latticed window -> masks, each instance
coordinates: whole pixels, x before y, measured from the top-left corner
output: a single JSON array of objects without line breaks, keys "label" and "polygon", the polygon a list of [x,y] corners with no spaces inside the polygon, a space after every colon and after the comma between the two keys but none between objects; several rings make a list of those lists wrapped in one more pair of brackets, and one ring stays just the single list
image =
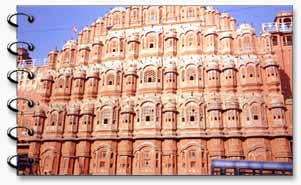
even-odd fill
[{"label": "latticed window", "polygon": [[187,74],[186,72],[187,76],[188,81],[192,81],[196,80],[196,71],[193,67],[189,67],[187,70]]},{"label": "latticed window", "polygon": [[148,36],[148,48],[155,48],[155,40],[154,36]]},{"label": "latticed window", "polygon": [[194,12],[193,8],[189,8],[187,12],[187,18],[195,17],[194,16]]},{"label": "latticed window", "polygon": [[175,82],[175,79],[173,73],[168,73],[166,76],[166,81],[167,83],[174,82]]},{"label": "latticed window", "polygon": [[196,106],[190,105],[187,109],[187,119],[191,122],[193,122],[197,120],[197,111]]},{"label": "latticed window", "polygon": [[111,52],[115,53],[116,51],[117,53],[118,45],[118,44],[116,40],[112,40],[114,41],[111,41]]},{"label": "latticed window", "polygon": [[63,88],[64,86],[64,81],[65,81],[64,77],[60,77],[58,81],[58,88]]},{"label": "latticed window", "polygon": [[53,126],[58,122],[58,112],[53,112],[51,115],[50,121],[50,125]]},{"label": "latticed window", "polygon": [[277,120],[281,119],[279,120],[284,119],[284,115],[282,109],[278,108],[276,108],[272,110],[273,119],[275,120],[279,119]]},{"label": "latticed window", "polygon": [[211,70],[208,72],[208,76],[209,80],[218,80],[218,78],[215,70]]},{"label": "latticed window", "polygon": [[149,14],[149,21],[155,21],[156,19],[156,15],[155,11],[151,11]]},{"label": "latticed window", "polygon": [[216,121],[220,120],[219,114],[218,111],[211,111],[210,114],[210,120],[212,121]]},{"label": "latticed window", "polygon": [[150,105],[151,104],[147,104],[143,106],[142,111],[142,117],[143,121],[154,121],[154,114],[155,114],[154,110],[154,106]]},{"label": "latticed window", "polygon": [[193,46],[193,42],[195,42],[193,40],[194,38],[191,32],[188,36],[187,34],[186,41],[186,46],[190,46],[189,47]]},{"label": "latticed window", "polygon": [[247,67],[247,71],[248,77],[253,78],[255,77],[255,66],[251,65],[248,65]]},{"label": "latticed window", "polygon": [[230,69],[226,70],[224,72],[224,78],[227,79],[232,79],[233,77],[233,71]]},{"label": "latticed window", "polygon": [[251,109],[252,119],[256,121],[259,120],[260,120],[260,116],[261,106],[259,104],[255,103],[251,105]]},{"label": "latticed window", "polygon": [[239,119],[237,118],[235,110],[228,110],[226,116],[226,120],[231,121]]},{"label": "latticed window", "polygon": [[106,84],[109,85],[114,85],[114,74],[108,74],[106,80]]},{"label": "latticed window", "polygon": [[277,70],[273,67],[268,67],[267,69],[266,67],[266,72],[268,77],[272,77],[277,76]]},{"label": "latticed window", "polygon": [[154,83],[156,80],[156,75],[154,70],[148,70],[144,72],[144,83]]},{"label": "latticed window", "polygon": [[110,121],[112,116],[112,112],[109,108],[105,108],[102,112],[101,116],[103,121],[103,124],[109,124],[109,120]]},{"label": "latticed window", "polygon": [[119,16],[118,15],[114,15],[113,20],[113,25],[119,25]]}]

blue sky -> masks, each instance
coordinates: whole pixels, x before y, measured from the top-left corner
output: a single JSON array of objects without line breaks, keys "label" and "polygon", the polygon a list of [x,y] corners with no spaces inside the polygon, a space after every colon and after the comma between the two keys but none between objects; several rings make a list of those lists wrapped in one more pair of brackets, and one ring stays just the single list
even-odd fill
[{"label": "blue sky", "polygon": [[[18,6],[16,11],[27,13],[35,17],[35,22],[32,24],[28,24],[25,17],[19,17],[18,19],[19,27],[17,31],[17,39],[20,41],[26,41],[34,43],[36,47],[34,51],[30,53],[32,58],[46,58],[49,51],[55,48],[61,49],[65,42],[71,38],[75,39],[77,36],[72,31],[72,27],[76,26],[79,31],[84,27],[89,25],[99,17],[103,16],[107,12],[115,6],[102,6],[96,5],[98,6]],[[272,22],[278,11],[292,10],[292,6],[213,6],[221,12],[229,12],[232,16],[236,18],[238,24],[245,23],[251,23],[255,28],[258,35],[261,30],[261,23],[266,22]]]}]

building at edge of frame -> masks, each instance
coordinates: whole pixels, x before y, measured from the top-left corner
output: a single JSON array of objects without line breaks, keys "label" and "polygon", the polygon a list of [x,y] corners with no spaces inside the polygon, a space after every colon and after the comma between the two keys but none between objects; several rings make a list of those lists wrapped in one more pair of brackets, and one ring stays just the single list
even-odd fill
[{"label": "building at edge of frame", "polygon": [[23,60],[19,58],[19,65],[23,65],[37,74],[34,80],[27,79],[26,73],[20,76],[18,88],[18,96],[33,99],[37,104],[32,108],[27,107],[26,101],[18,101],[18,108],[23,110],[17,114],[18,124],[35,130],[35,134],[31,136],[19,131],[18,152],[36,161],[30,168],[23,169],[19,174],[59,175],[209,175],[211,159],[220,159],[292,162],[292,12],[279,12],[273,22],[263,24],[261,33],[258,37],[250,24],[242,24],[236,27],[236,19],[230,15],[205,6],[131,6],[115,8],[78,33],[78,40],[68,40],[60,51],[56,49],[50,52],[46,63],[42,65],[34,65],[34,59]]}]

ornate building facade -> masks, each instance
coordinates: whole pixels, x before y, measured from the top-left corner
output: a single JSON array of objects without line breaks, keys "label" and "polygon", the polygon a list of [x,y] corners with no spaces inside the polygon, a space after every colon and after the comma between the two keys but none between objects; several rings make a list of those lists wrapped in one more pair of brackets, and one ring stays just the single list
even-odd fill
[{"label": "ornate building facade", "polygon": [[[257,37],[253,27],[247,23],[236,27],[236,20],[227,13],[221,13],[211,7],[197,6],[132,6],[124,8],[115,8],[79,33],[77,42],[69,39],[60,51],[54,50],[49,53],[47,65],[27,67],[36,74],[35,80],[28,80],[25,75],[21,75],[18,87],[18,97],[25,97],[34,100],[36,104],[33,108],[27,107],[26,102],[18,101],[18,124],[35,129],[35,134],[31,137],[19,131],[18,153],[27,155],[36,161],[31,173],[42,175],[209,175],[211,159],[224,159],[292,162],[292,111],[291,96],[284,96],[282,77],[279,70],[292,67],[285,65],[292,61],[291,50],[279,50],[273,43],[272,36],[277,34],[266,31]],[[291,55],[285,58],[278,55]]]}]

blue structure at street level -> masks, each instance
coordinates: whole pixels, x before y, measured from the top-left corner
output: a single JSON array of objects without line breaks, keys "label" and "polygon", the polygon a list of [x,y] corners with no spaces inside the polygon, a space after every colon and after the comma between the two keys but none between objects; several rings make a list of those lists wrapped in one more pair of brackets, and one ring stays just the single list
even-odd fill
[{"label": "blue structure at street level", "polygon": [[212,160],[211,165],[211,175],[292,175],[293,168],[293,164],[288,162],[270,162],[256,161],[228,160]]}]

